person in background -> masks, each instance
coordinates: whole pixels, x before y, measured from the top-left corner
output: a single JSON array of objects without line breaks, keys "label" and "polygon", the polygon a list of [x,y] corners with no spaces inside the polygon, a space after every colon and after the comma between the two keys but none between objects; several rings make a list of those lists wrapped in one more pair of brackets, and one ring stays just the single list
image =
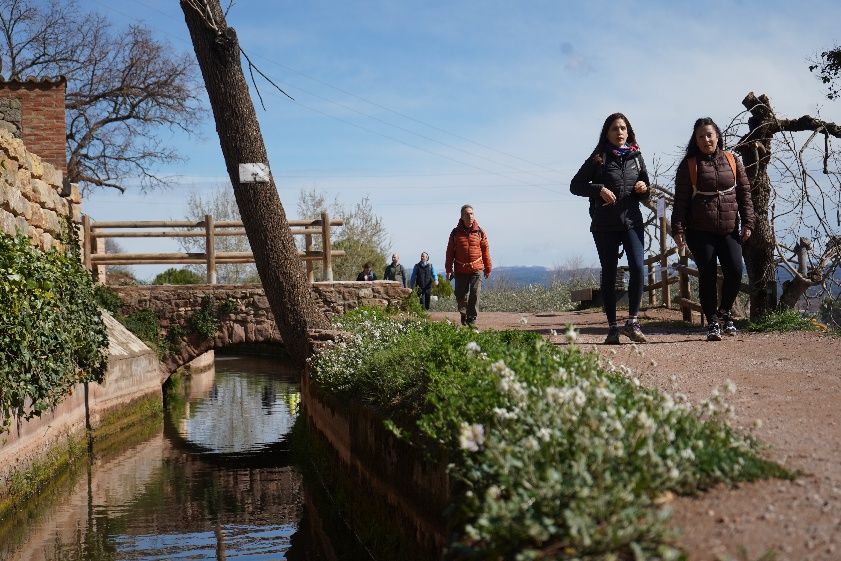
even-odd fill
[{"label": "person in background", "polygon": [[[699,298],[704,315],[708,323],[707,341],[720,341],[722,332],[733,336],[737,331],[733,321],[732,309],[739,292],[742,276],[742,244],[750,238],[754,224],[754,215],[750,185],[743,164],[732,153],[725,151],[720,128],[710,117],[696,119],[684,158],[677,168],[674,205],[671,220],[673,237],[681,250],[688,245],[699,272]],[[717,261],[721,265],[723,280],[720,303],[717,302]]]},{"label": "person in background", "polygon": [[372,281],[376,280],[376,274],[372,271],[370,262],[366,262],[363,266],[363,270],[359,273],[356,280],[359,281]]},{"label": "person in background", "polygon": [[438,285],[437,275],[434,267],[429,261],[429,256],[427,252],[422,252],[420,256],[420,262],[414,265],[409,284],[410,289],[418,288],[418,293],[421,304],[426,311],[430,309],[431,292],[433,285]]},{"label": "person in background", "polygon": [[487,236],[476,220],[472,206],[467,204],[461,207],[461,217],[456,227],[450,233],[446,252],[445,267],[448,279],[455,279],[455,293],[462,324],[474,329],[478,314],[477,308],[483,273],[485,278],[489,277],[492,267]]},{"label": "person in background", "polygon": [[[603,299],[603,308],[608,320],[608,333],[604,344],[620,344],[620,332],[635,342],[645,342],[646,338],[639,325],[638,315],[643,289],[643,275],[644,233],[640,202],[650,197],[649,176],[630,121],[620,112],[608,116],[604,122],[596,147],[572,179],[570,189],[572,194],[589,198],[590,229],[595,243],[601,266],[600,288]],[[616,275],[621,246],[627,256],[630,278],[628,290],[629,306],[628,318],[621,331],[617,325],[616,310]]]},{"label": "person in background", "polygon": [[391,257],[391,264],[387,265],[385,269],[383,279],[388,280],[397,281],[401,283],[403,287],[407,287],[409,282],[409,278],[403,266],[399,262],[399,254],[395,253]]}]

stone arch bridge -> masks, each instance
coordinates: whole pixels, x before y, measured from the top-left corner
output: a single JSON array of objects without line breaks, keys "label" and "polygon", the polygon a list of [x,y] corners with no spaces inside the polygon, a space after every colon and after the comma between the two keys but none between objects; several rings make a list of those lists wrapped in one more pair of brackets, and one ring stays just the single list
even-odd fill
[{"label": "stone arch bridge", "polygon": [[[110,286],[119,296],[123,303],[121,312],[126,316],[141,310],[151,310],[159,320],[159,336],[164,340],[168,338],[173,341],[175,350],[161,361],[170,373],[208,351],[217,350],[237,344],[282,343],[268,300],[262,287],[258,285],[145,285],[141,286]],[[348,282],[316,282],[311,284],[313,294],[322,304],[326,314],[335,315],[360,306],[373,306],[382,307],[398,304],[412,292],[395,281]],[[193,325],[196,314],[210,308],[219,326],[211,338],[198,334]]]}]

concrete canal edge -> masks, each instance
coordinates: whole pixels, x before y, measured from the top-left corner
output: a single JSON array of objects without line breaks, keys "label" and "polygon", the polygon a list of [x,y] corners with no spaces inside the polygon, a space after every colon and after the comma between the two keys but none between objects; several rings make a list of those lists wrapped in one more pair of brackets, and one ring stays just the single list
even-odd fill
[{"label": "concrete canal edge", "polygon": [[[379,532],[398,532],[399,536],[389,535],[386,539],[404,560],[440,558],[447,543],[444,512],[450,501],[450,481],[446,470],[447,462],[442,458],[427,458],[416,448],[388,431],[375,411],[361,404],[343,401],[318,391],[305,372],[301,381],[302,401],[311,439],[316,431],[329,457],[329,467],[323,466],[318,475],[326,488],[335,487],[334,492],[344,497],[348,504],[332,506],[340,508],[345,507],[344,522],[356,526],[352,530],[357,536],[367,534],[377,541],[370,528],[360,527],[385,523],[389,528],[381,528]],[[355,516],[354,510],[368,509],[368,516]],[[315,455],[320,452],[309,448],[305,453]]]},{"label": "concrete canal edge", "polygon": [[36,491],[69,464],[87,452],[89,438],[100,439],[119,432],[152,415],[162,415],[162,383],[168,375],[161,367],[156,353],[104,311],[103,317],[109,336],[109,356],[108,369],[103,383],[78,384],[56,408],[38,417],[13,423],[9,431],[0,435],[0,516]]}]

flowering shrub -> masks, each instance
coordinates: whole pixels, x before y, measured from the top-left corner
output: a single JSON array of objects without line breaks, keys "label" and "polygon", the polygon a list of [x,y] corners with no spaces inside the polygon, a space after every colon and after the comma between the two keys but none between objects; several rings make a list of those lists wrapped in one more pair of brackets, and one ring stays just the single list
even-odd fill
[{"label": "flowering shrub", "polygon": [[[671,546],[664,522],[668,512],[656,506],[666,492],[692,493],[716,483],[788,475],[783,469],[759,457],[757,442],[732,430],[724,421],[729,411],[723,394],[736,390],[730,384],[696,408],[682,395],[673,396],[641,387],[626,366],[616,368],[593,353],[583,353],[573,345],[559,350],[535,334],[513,331],[476,333],[444,323],[392,320],[377,312],[359,311],[339,319],[339,327],[353,332],[353,338],[314,358],[313,380],[326,390],[370,402],[388,417],[386,425],[418,446],[443,448],[451,454],[451,476],[457,485],[448,519],[456,537],[450,545],[455,558],[486,559],[671,559],[680,556]],[[570,327],[566,336],[574,342],[575,331]]]}]

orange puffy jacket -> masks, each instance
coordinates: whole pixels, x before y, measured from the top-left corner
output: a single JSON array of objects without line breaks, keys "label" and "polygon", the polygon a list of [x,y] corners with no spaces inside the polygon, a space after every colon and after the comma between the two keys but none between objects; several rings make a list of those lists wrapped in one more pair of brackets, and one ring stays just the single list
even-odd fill
[{"label": "orange puffy jacket", "polygon": [[472,274],[483,270],[485,275],[489,275],[492,267],[487,236],[474,219],[472,227],[465,227],[460,219],[458,225],[451,231],[446,252],[445,268],[448,275],[454,272],[458,274]]}]

